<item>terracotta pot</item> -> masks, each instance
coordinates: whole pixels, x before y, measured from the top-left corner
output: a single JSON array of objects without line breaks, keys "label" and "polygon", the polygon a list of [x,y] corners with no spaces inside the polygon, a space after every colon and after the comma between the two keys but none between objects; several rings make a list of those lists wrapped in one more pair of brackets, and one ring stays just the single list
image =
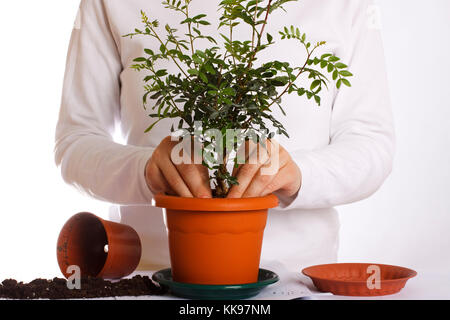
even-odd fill
[{"label": "terracotta pot", "polygon": [[244,284],[257,282],[264,229],[266,225],[268,209],[278,206],[278,199],[274,195],[258,198],[234,199],[206,199],[173,197],[160,194],[155,196],[155,203],[157,207],[165,208],[166,221],[168,229],[169,245],[173,281],[185,283],[221,285]]},{"label": "terracotta pot", "polygon": [[61,271],[66,278],[72,275],[66,271],[68,266],[75,265],[80,267],[82,277],[88,276],[109,279],[116,279],[124,277],[130,274],[136,269],[141,257],[141,243],[138,235],[134,229],[126,225],[104,220],[90,213],[77,213],[65,223],[59,235],[57,246],[57,257],[59,266]]}]

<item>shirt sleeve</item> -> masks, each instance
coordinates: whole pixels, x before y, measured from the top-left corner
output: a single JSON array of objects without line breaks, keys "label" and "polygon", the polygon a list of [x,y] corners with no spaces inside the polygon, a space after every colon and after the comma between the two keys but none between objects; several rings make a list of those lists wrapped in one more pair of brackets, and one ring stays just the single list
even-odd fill
[{"label": "shirt sleeve", "polygon": [[346,51],[336,53],[348,62],[349,69],[355,76],[351,78],[352,88],[343,87],[337,94],[333,105],[329,145],[318,150],[300,151],[292,154],[302,173],[302,185],[298,194],[292,199],[282,202],[281,208],[286,210],[294,208],[310,209],[331,207],[361,200],[373,194],[381,185],[391,172],[395,146],[395,137],[381,36],[379,29],[371,25],[369,14],[372,1],[357,1],[356,7]]},{"label": "shirt sleeve", "polygon": [[60,113],[56,129],[55,150],[55,161],[60,168],[63,179],[83,192],[101,200],[117,204],[150,204],[152,195],[145,181],[145,166],[154,149],[129,145],[125,146],[114,142],[113,137],[116,122],[120,119],[120,75],[122,67],[117,47],[112,35],[102,0],[81,0],[78,17],[72,33],[67,59]]}]

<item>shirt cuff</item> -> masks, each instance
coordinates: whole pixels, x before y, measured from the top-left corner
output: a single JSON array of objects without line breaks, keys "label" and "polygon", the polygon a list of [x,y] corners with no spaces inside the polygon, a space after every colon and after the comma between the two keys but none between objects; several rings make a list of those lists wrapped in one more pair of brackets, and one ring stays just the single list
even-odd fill
[{"label": "shirt cuff", "polygon": [[152,203],[153,195],[153,194],[150,190],[147,184],[145,175],[145,171],[148,160],[150,159],[152,155],[154,150],[150,148],[146,148],[140,152],[138,164],[138,173],[137,171],[138,177],[138,182],[140,191],[144,199],[150,204]]}]

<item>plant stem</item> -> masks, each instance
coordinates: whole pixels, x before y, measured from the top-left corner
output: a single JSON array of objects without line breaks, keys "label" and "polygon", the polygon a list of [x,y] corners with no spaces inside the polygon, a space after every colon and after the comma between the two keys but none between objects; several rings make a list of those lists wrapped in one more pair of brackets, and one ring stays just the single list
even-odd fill
[{"label": "plant stem", "polygon": [[256,47],[253,51],[253,53],[249,61],[249,64],[247,68],[249,69],[252,67],[254,59],[255,58],[258,51],[258,49],[261,44],[261,39],[263,35],[264,31],[268,21],[268,16],[269,16],[272,3],[272,0],[269,0],[267,7],[265,18],[260,33],[258,34],[258,38]]},{"label": "plant stem", "polygon": [[[269,0],[267,7],[266,13],[263,25],[261,29],[261,31],[258,35],[257,43],[256,47],[253,51],[252,55],[249,60],[249,62],[246,68],[248,71],[253,66],[253,62],[255,58],[258,51],[258,49],[261,43],[261,39],[265,29],[266,24],[267,26],[268,16],[269,16],[272,3],[272,0]],[[237,97],[236,102],[237,103],[239,103],[243,97],[245,93],[244,91],[240,96]],[[239,85],[241,83],[242,75],[240,78],[236,79],[236,81]],[[244,84],[240,87],[245,87],[245,82]]]},{"label": "plant stem", "polygon": [[[258,4],[259,2],[260,1],[256,0],[255,9],[255,11],[253,19],[254,23],[256,24]],[[255,28],[253,25],[252,40],[252,50],[254,50],[255,33]]]},{"label": "plant stem", "polygon": [[[168,57],[169,55],[173,61],[186,78],[190,78],[190,77],[179,64],[176,60],[174,56],[169,53],[167,53]],[[163,44],[165,48],[166,46],[157,33],[151,24],[147,23],[147,27],[153,32],[155,38],[159,41],[162,46]]]},{"label": "plant stem", "polygon": [[[230,188],[227,181],[226,180],[219,177],[217,178],[216,195],[216,196],[221,197],[225,197],[229,194]],[[219,167],[218,171],[220,172],[219,176],[226,176],[228,173],[227,167],[228,157],[226,148],[224,148],[224,152],[222,160],[223,160]]]},{"label": "plant stem", "polygon": [[[188,22],[188,32],[190,40],[191,50],[193,56],[194,54],[194,43],[192,35],[191,24],[191,22]],[[186,13],[185,11],[186,18],[189,18],[189,1],[185,0],[186,8]]]},{"label": "plant stem", "polygon": [[[156,71],[152,63],[149,70],[157,77],[157,81],[160,86],[163,81],[156,75]],[[179,109],[177,105],[173,99],[172,95],[168,94],[168,96],[171,102],[173,107],[177,109],[181,114],[182,112],[183,111]]]},{"label": "plant stem", "polygon": [[[216,196],[219,197],[225,197],[227,196],[229,192],[229,188],[228,183],[224,180],[226,179],[218,178],[217,177]],[[227,170],[225,165],[220,165],[219,169],[218,169],[221,174],[223,174],[227,173]]]},{"label": "plant stem", "polygon": [[269,110],[272,105],[286,94],[291,87],[304,71],[307,65],[310,58],[317,47],[316,47],[311,51],[307,50],[308,55],[305,63],[300,70],[296,77],[292,82],[290,79],[289,83],[281,94],[279,95],[268,105],[266,109]]},{"label": "plant stem", "polygon": [[[233,45],[233,28],[231,20],[230,22],[230,41],[232,47]],[[233,53],[231,53],[233,60],[234,65],[236,68],[236,61],[235,57]]]}]

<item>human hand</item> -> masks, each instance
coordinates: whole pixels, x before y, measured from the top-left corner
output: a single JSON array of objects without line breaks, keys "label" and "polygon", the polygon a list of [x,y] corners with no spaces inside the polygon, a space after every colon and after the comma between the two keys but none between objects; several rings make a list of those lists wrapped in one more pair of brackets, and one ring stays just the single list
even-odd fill
[{"label": "human hand", "polygon": [[179,142],[175,141],[171,141],[171,137],[169,136],[162,140],[151,156],[146,165],[145,174],[146,181],[149,188],[154,194],[161,193],[183,197],[211,198],[212,196],[207,168],[200,164],[185,164],[175,165],[172,160],[171,156],[172,150]]},{"label": "human hand", "polygon": [[[271,193],[275,193],[284,198],[288,198],[293,196],[300,190],[302,179],[301,171],[289,154],[282,146],[275,142],[266,141],[267,149],[257,145],[252,142],[247,142],[245,146],[245,151],[246,159],[245,164],[239,165],[233,172],[233,176],[236,176],[239,184],[232,187],[227,198],[244,198],[265,196]],[[250,162],[247,160],[259,150],[260,153],[258,161]]]}]

